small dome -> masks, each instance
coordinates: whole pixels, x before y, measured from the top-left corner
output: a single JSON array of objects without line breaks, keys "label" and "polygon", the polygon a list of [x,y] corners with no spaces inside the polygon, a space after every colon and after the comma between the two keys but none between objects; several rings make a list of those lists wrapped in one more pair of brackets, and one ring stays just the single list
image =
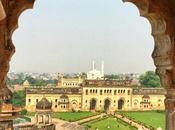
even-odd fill
[{"label": "small dome", "polygon": [[36,109],[43,110],[47,110],[52,108],[52,103],[50,103],[44,96],[41,100],[41,101],[38,102],[36,106]]},{"label": "small dome", "polygon": [[64,95],[60,96],[60,98],[68,98],[68,96],[67,95]]},{"label": "small dome", "polygon": [[28,80],[26,80],[23,82],[23,86],[30,86],[30,84]]},{"label": "small dome", "polygon": [[150,99],[151,98],[147,95],[144,95],[142,98]]}]

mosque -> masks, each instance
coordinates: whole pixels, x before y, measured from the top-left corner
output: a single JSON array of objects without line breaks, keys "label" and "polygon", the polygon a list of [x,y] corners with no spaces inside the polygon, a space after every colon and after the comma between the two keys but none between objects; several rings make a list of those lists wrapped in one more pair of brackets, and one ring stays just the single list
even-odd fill
[{"label": "mosque", "polygon": [[122,111],[120,110],[127,111],[134,111],[163,110],[165,109],[164,102],[166,91],[162,88],[133,88],[133,80],[104,80],[104,62],[102,62],[101,71],[100,71],[95,68],[95,64],[93,61],[92,70],[87,72],[86,76],[72,77],[58,76],[58,85],[54,88],[36,88],[31,86],[26,88],[26,109],[31,112],[36,111],[36,104],[44,97],[52,103],[52,109],[54,112],[73,111]]}]

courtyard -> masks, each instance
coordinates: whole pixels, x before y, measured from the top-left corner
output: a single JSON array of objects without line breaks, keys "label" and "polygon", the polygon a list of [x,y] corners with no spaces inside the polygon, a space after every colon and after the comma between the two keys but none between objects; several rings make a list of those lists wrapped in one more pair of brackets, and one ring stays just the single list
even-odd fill
[{"label": "courtyard", "polygon": [[82,125],[87,129],[94,130],[98,130],[96,129],[101,130],[137,130],[137,129],[120,120],[112,117],[107,117],[105,118],[99,119],[92,121],[89,122]]},{"label": "courtyard", "polygon": [[165,112],[161,111],[148,111],[142,112],[136,111],[138,112],[119,112],[119,114],[121,114],[126,117],[127,117],[132,120],[138,122],[138,123],[150,128],[156,129],[156,128],[160,127],[164,130],[165,130]]},{"label": "courtyard", "polygon": [[[112,116],[105,116],[98,118],[93,119],[92,117],[95,117],[96,115],[100,115],[100,113],[87,112],[83,112],[79,111],[81,112],[59,112],[53,113],[53,118],[62,120],[70,122],[74,122],[81,121],[84,123],[79,123],[79,124],[87,129],[94,130],[132,130],[136,130],[136,128],[125,122],[120,119],[116,118]],[[163,129],[161,130],[165,130],[165,113],[162,111],[146,111],[140,112],[142,111],[132,112],[123,111],[119,112],[116,112],[121,115],[122,115],[127,118],[144,126],[150,129],[155,129],[160,127]],[[28,113],[29,116],[33,116],[36,114],[34,113]],[[90,119],[87,121],[82,121],[85,119]]]}]

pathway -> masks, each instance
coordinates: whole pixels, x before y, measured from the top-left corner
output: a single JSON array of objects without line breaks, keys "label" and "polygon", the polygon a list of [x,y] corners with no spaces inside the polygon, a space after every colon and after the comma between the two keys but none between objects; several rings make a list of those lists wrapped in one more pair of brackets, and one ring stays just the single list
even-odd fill
[{"label": "pathway", "polygon": [[125,122],[126,122],[132,126],[136,127],[137,128],[139,129],[137,130],[151,130],[147,128],[146,127],[135,122],[129,119],[128,118],[116,113],[112,115],[114,115],[114,116],[124,121]]},{"label": "pathway", "polygon": [[93,120],[103,117],[105,115],[107,115],[103,113],[99,115],[97,115],[90,117],[77,121],[71,123],[71,122],[64,121],[57,119],[53,119],[53,123],[55,120],[55,125],[57,121],[57,123],[56,128],[60,130],[86,130],[80,125],[79,124],[87,122]]},{"label": "pathway", "polygon": [[101,118],[106,115],[105,113],[101,113],[101,114],[94,116],[90,117],[80,120],[79,120],[73,123],[81,124],[85,122],[90,122],[88,121],[94,120],[100,118]]}]

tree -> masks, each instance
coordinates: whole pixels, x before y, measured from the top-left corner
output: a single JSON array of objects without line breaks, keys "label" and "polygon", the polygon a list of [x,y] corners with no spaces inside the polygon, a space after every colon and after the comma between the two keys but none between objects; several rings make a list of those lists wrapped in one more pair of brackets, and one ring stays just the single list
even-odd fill
[{"label": "tree", "polygon": [[19,92],[14,92],[13,95],[12,102],[14,106],[19,106],[24,107],[25,105],[25,91],[17,91]]},{"label": "tree", "polygon": [[147,72],[139,77],[140,82],[141,86],[143,86],[149,88],[156,88],[161,87],[160,79],[158,75],[155,75],[157,74],[153,71],[147,71]]},{"label": "tree", "polygon": [[22,115],[27,115],[27,111],[28,110],[24,109],[19,113]]}]

